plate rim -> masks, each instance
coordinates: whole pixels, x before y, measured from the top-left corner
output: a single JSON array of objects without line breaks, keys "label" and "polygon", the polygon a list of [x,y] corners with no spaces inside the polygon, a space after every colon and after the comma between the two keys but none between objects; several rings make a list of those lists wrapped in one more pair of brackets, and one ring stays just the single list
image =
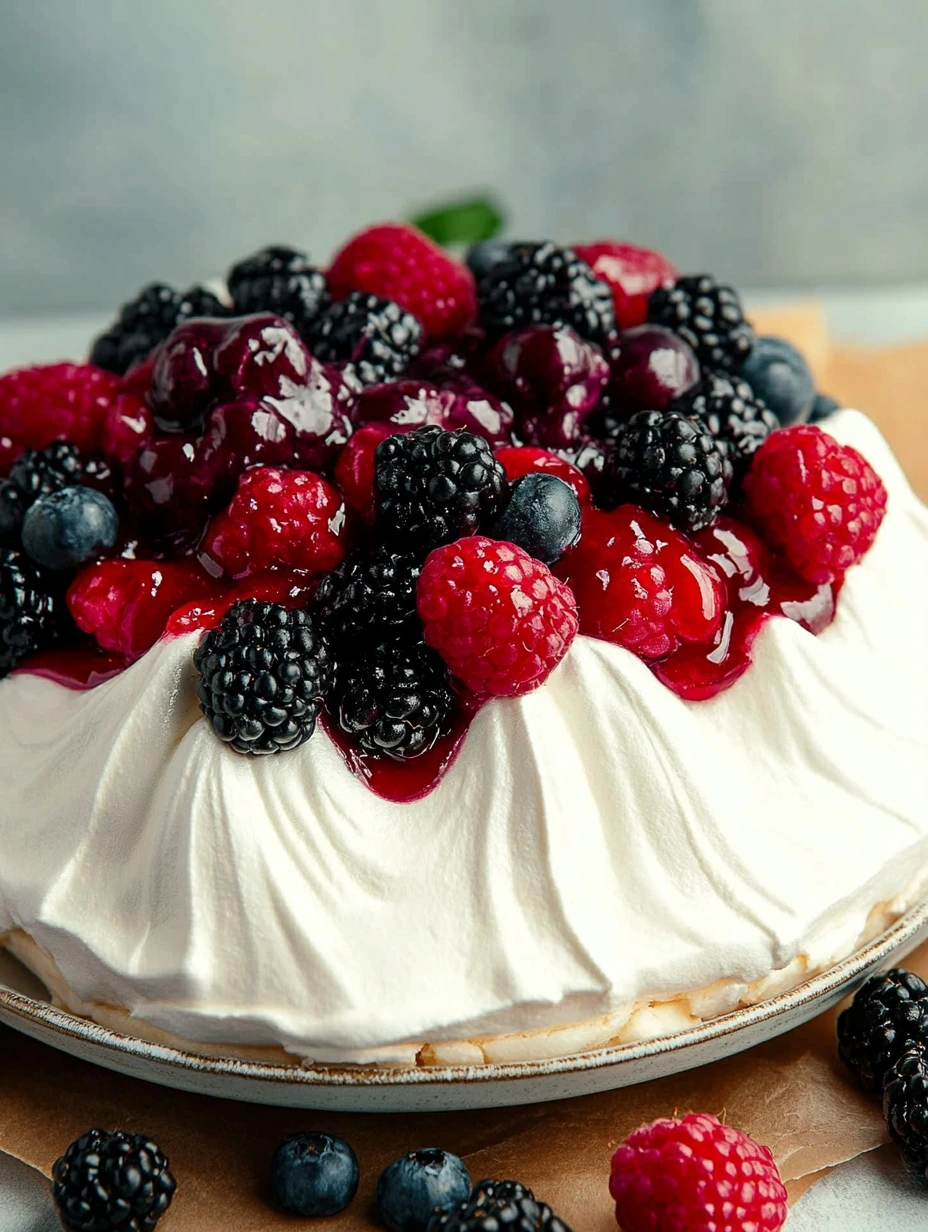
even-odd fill
[{"label": "plate rim", "polygon": [[337,1088],[404,1087],[509,1082],[591,1071],[654,1057],[722,1039],[818,1000],[839,989],[847,990],[858,977],[880,964],[906,942],[928,930],[928,900],[904,913],[883,933],[831,967],[774,996],[665,1036],[546,1059],[453,1066],[381,1066],[292,1064],[212,1055],[149,1041],[110,1029],[0,983],[0,1006],[15,1017],[84,1044],[187,1071],[281,1085]]}]

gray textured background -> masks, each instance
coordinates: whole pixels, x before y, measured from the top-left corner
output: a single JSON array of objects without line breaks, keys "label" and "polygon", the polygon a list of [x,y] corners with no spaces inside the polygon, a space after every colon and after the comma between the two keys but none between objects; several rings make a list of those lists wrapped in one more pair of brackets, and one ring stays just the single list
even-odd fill
[{"label": "gray textured background", "polygon": [[110,307],[152,277],[185,283],[226,268],[230,258],[274,239],[307,245],[322,260],[345,233],[373,218],[397,216],[457,190],[483,185],[499,190],[519,234],[573,239],[611,233],[661,246],[687,268],[709,268],[748,287],[901,282],[928,277],[928,0],[356,0],[0,0],[0,315]]}]

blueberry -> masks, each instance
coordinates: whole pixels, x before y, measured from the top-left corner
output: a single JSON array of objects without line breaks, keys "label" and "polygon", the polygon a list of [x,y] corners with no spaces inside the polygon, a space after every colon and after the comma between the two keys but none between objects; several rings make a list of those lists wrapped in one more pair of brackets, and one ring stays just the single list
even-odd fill
[{"label": "blueberry", "polygon": [[466,254],[466,263],[478,282],[495,265],[507,257],[512,242],[497,240],[484,240],[473,245]]},{"label": "blueberry", "polygon": [[578,498],[570,486],[554,474],[535,472],[523,476],[512,484],[509,503],[487,532],[491,537],[516,544],[540,561],[549,565],[555,563],[569,546],[576,542],[580,532],[581,514]]},{"label": "blueberry", "polygon": [[471,1181],[466,1168],[459,1157],[439,1149],[427,1148],[405,1154],[385,1169],[378,1182],[376,1200],[380,1221],[392,1232],[425,1232],[435,1208],[447,1210],[465,1200],[471,1192]]},{"label": "blueberry", "polygon": [[765,402],[783,426],[807,421],[815,399],[815,387],[813,378],[805,358],[792,344],[778,337],[764,336],[757,339],[752,351],[740,370],[741,377],[750,384],[756,395]]},{"label": "blueberry", "polygon": [[92,488],[76,486],[63,488],[56,492],[40,497],[26,513],[22,526],[22,540],[25,551],[39,565],[54,570],[72,570],[96,557],[115,543],[119,528],[118,516],[112,502],[103,494]]},{"label": "blueberry", "polygon": [[818,423],[828,418],[840,408],[840,403],[832,396],[822,393],[817,393],[813,403],[809,419],[809,423]]},{"label": "blueberry", "polygon": [[359,1181],[359,1167],[354,1151],[345,1141],[320,1132],[295,1134],[283,1142],[274,1155],[271,1168],[271,1185],[274,1197],[281,1207],[290,1213],[308,1217],[320,1217],[335,1214],[347,1207],[356,1194]]}]

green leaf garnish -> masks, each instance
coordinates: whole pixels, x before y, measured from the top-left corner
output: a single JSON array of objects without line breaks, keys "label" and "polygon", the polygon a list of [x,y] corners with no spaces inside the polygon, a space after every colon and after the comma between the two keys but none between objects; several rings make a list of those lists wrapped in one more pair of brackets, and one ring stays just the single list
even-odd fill
[{"label": "green leaf garnish", "polygon": [[477,196],[451,202],[417,214],[410,221],[438,244],[445,246],[454,244],[469,245],[493,238],[501,229],[505,220],[502,209],[491,197]]}]

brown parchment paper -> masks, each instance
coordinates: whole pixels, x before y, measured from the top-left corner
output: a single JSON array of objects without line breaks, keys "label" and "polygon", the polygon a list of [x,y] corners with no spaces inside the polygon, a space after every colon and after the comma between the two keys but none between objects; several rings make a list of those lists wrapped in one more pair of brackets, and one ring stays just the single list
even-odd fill
[{"label": "brown parchment paper", "polygon": [[[607,1186],[610,1152],[632,1128],[655,1117],[696,1110],[713,1112],[771,1146],[794,1201],[820,1174],[887,1140],[878,1105],[858,1092],[846,1076],[836,1056],[833,1011],[779,1039],[701,1069],[637,1087],[568,1101],[494,1111],[412,1115],[342,1115],[272,1109],[180,1093],[100,1070],[0,1027],[0,1148],[46,1172],[70,1140],[94,1124],[151,1133],[167,1151],[179,1183],[177,1199],[163,1225],[166,1232],[270,1232],[304,1225],[268,1206],[265,1185],[271,1154],[284,1135],[314,1127],[345,1136],[358,1153],[363,1175],[359,1195],[348,1211],[317,1226],[342,1232],[377,1227],[370,1209],[379,1171],[402,1151],[435,1144],[461,1154],[475,1179],[485,1175],[512,1176],[532,1186],[579,1232],[607,1232],[615,1227]],[[924,498],[928,492],[928,344],[868,352],[831,347],[820,309],[812,302],[797,309],[753,314],[760,330],[790,336],[809,353],[822,389],[874,416]],[[906,963],[928,977],[928,944]]]}]

